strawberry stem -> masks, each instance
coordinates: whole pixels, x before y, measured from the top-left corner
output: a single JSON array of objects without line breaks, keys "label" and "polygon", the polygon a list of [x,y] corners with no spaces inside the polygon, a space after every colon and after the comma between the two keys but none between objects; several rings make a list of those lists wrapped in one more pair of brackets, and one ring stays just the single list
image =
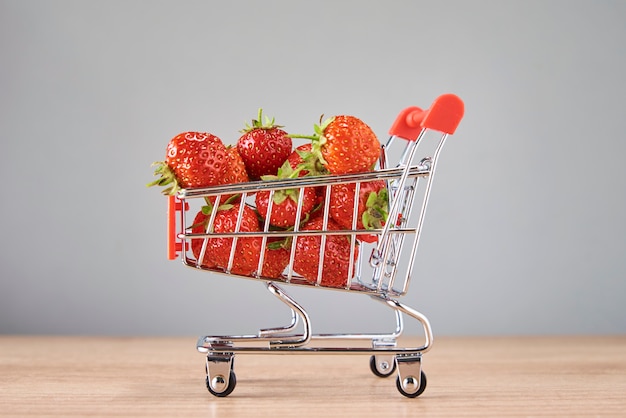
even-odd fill
[{"label": "strawberry stem", "polygon": [[277,128],[283,128],[283,125],[275,125],[275,118],[270,118],[266,116],[264,123],[263,120],[262,108],[259,108],[257,116],[257,119],[253,119],[250,124],[245,121],[245,128],[239,131],[242,133],[250,132],[256,129],[263,129],[267,130]]},{"label": "strawberry stem", "polygon": [[317,135],[313,135],[295,134],[289,134],[286,136],[295,139],[307,139],[312,141],[317,140],[319,140],[319,136]]}]

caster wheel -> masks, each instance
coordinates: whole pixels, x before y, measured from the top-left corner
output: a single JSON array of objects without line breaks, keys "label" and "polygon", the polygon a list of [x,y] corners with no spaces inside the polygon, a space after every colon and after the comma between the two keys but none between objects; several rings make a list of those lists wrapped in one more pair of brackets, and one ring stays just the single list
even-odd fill
[{"label": "caster wheel", "polygon": [[217,397],[225,397],[232,393],[235,388],[236,384],[236,377],[234,372],[231,368],[229,375],[228,384],[222,376],[215,376],[211,381],[209,377],[206,378],[206,386],[209,392],[213,395]]},{"label": "caster wheel", "polygon": [[396,368],[396,364],[393,358],[389,361],[385,360],[377,361],[377,357],[373,354],[370,358],[370,368],[374,375],[379,377],[384,378],[391,376],[395,372]]},{"label": "caster wheel", "polygon": [[421,370],[420,383],[418,388],[415,387],[416,385],[415,379],[412,377],[405,378],[403,383],[398,375],[396,382],[397,388],[400,393],[405,396],[410,398],[414,398],[422,394],[426,388],[427,382],[425,373]]}]

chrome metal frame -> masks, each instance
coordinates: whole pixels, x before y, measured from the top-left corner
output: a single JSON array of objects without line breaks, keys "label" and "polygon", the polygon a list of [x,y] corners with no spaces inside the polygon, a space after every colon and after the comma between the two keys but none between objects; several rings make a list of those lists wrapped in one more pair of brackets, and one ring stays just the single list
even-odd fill
[{"label": "chrome metal frame", "polygon": [[[263,283],[269,292],[291,309],[290,322],[285,326],[262,329],[255,335],[224,335],[198,337],[197,350],[207,355],[207,385],[214,392],[225,391],[229,386],[233,355],[242,353],[269,354],[336,354],[340,353],[367,354],[375,356],[378,372],[389,371],[391,364],[398,367],[398,388],[407,396],[414,396],[421,384],[421,355],[431,349],[433,334],[429,321],[423,314],[397,300],[408,291],[436,167],[440,152],[448,135],[442,134],[432,156],[422,158],[418,163],[414,161],[427,129],[423,129],[415,141],[407,141],[392,135],[382,149],[378,170],[365,173],[303,177],[295,179],[251,182],[180,191],[176,198],[185,204],[203,203],[206,199],[215,197],[218,206],[222,195],[240,194],[242,201],[249,202],[256,192],[270,190],[268,214],[272,209],[272,196],[275,191],[286,189],[299,189],[301,197],[305,187],[326,187],[326,202],[330,195],[331,186],[342,183],[356,183],[356,197],[361,183],[376,180],[385,180],[390,196],[388,221],[381,230],[357,230],[355,215],[352,230],[327,230],[328,205],[324,205],[324,225],[321,231],[303,231],[298,227],[303,215],[300,204],[296,216],[296,226],[290,231],[273,231],[267,226],[260,232],[240,232],[242,206],[234,233],[212,233],[216,210],[211,214],[206,231],[202,233],[191,233],[185,210],[180,210],[178,239],[182,244],[182,263],[194,269],[254,280]],[[387,306],[395,313],[396,323],[394,331],[386,333],[356,334],[311,334],[311,319],[306,310],[282,289],[282,284],[303,286],[314,288],[362,293]],[[295,240],[306,235],[321,235],[320,266],[316,283],[310,283],[293,270],[296,245],[292,245],[289,265],[279,279],[264,277],[261,271],[265,254],[261,254],[256,273],[250,276],[238,276],[231,274],[237,240],[243,237],[262,237],[262,249],[271,237],[290,237]],[[379,240],[373,244],[361,243],[355,266],[351,267],[344,288],[324,287],[321,282],[325,239],[332,234],[348,235],[355,244],[358,234],[376,234]],[[191,240],[203,239],[203,245],[198,259],[203,260],[209,238],[234,237],[227,269],[223,270],[201,266],[189,249]],[[415,320],[423,327],[424,341],[420,347],[398,347],[397,341],[404,331],[403,315]],[[398,142],[406,144],[396,167],[388,167],[390,147]],[[422,187],[422,198],[418,213],[414,214],[416,196]],[[351,258],[357,246],[352,245]],[[371,250],[369,257],[365,254],[366,248]],[[427,180],[425,185],[419,184],[422,179]],[[359,208],[354,207],[354,215]]]}]

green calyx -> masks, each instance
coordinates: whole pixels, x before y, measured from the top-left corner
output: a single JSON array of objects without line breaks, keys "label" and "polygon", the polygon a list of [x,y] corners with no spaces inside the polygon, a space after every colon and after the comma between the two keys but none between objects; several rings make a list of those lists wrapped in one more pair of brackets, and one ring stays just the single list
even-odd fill
[{"label": "green calyx", "polygon": [[314,125],[315,137],[316,135],[317,139],[312,139],[312,144],[311,151],[314,156],[318,159],[323,166],[327,166],[327,163],[323,157],[321,150],[322,146],[326,144],[327,140],[326,136],[324,134],[327,127],[334,121],[335,117],[331,117],[326,119],[322,121],[323,115],[320,118],[320,124]]},{"label": "green calyx", "polygon": [[[267,175],[261,176],[261,180],[267,181],[297,178],[302,169],[300,165],[294,170],[289,162],[286,160],[278,170],[276,175]],[[281,189],[274,192],[272,200],[274,204],[281,204],[288,198],[292,199],[296,204],[298,201],[299,191],[296,189]]]},{"label": "green calyx", "polygon": [[159,162],[155,162],[151,165],[156,167],[154,175],[160,177],[156,180],[147,184],[146,187],[152,187],[154,186],[167,187],[161,191],[165,195],[174,195],[181,189],[175,174],[167,164],[164,160]]},{"label": "green calyx", "polygon": [[335,117],[331,117],[324,119],[324,115],[320,115],[320,123],[314,125],[314,132],[312,135],[308,135],[292,134],[287,136],[294,138],[308,139],[311,140],[311,154],[314,156],[309,158],[310,163],[314,159],[318,160],[323,167],[327,164],[321,153],[321,147],[325,144],[327,140],[324,134],[327,127],[334,121]]},{"label": "green calyx", "polygon": [[209,216],[211,215],[213,209],[213,205],[209,203],[206,205],[202,206],[201,210],[204,215]]},{"label": "green calyx", "polygon": [[245,123],[245,128],[239,131],[242,133],[247,133],[257,129],[265,129],[267,130],[275,128],[283,128],[283,125],[275,125],[275,118],[270,118],[266,116],[263,122],[262,108],[259,108],[257,118],[252,120],[251,123]]},{"label": "green calyx", "polygon": [[[231,203],[225,203],[221,205],[216,209],[219,211],[229,210],[233,208],[235,205]],[[203,209],[204,211],[204,206]]]},{"label": "green calyx", "polygon": [[267,243],[266,248],[270,250],[290,249],[290,242],[291,241],[290,237],[285,237],[285,238]]},{"label": "green calyx", "polygon": [[365,229],[379,229],[383,227],[388,217],[388,192],[385,187],[377,192],[371,192],[368,196],[366,203],[366,208],[362,215],[362,222]]},{"label": "green calyx", "polygon": [[[198,223],[192,225],[187,228],[188,230],[192,230],[201,226],[202,226],[204,230],[207,227],[209,219],[207,217],[206,219]],[[210,216],[210,215],[212,211],[212,205],[208,204],[201,207],[201,212],[206,216]]]},{"label": "green calyx", "polygon": [[285,161],[278,169],[276,175],[265,175],[260,178],[263,180],[269,180],[290,179],[297,178],[302,170],[298,167],[295,169],[293,169],[289,161]]},{"label": "green calyx", "polygon": [[328,174],[328,170],[325,168],[321,158],[321,153],[317,154],[312,151],[307,151],[297,150],[298,155],[304,161],[297,166],[298,171],[306,171],[308,176],[316,176]]},{"label": "green calyx", "polygon": [[[237,195],[233,195],[228,198],[225,202],[220,204],[217,208],[218,211],[227,210],[233,208],[235,205],[237,200],[240,196],[238,193]],[[210,216],[215,206],[214,205],[215,202],[208,197],[204,197],[205,205],[202,206],[201,210],[204,215]]]},{"label": "green calyx", "polygon": [[311,151],[296,151],[300,156],[303,162],[299,164],[297,168],[301,171],[308,171],[307,176],[313,176],[324,175],[329,173],[326,167],[327,163],[322,154],[321,150],[323,145],[326,144],[327,140],[324,134],[327,127],[334,121],[335,117],[323,119],[323,114],[320,118],[320,123],[314,125],[314,133],[311,135],[293,134],[287,135],[292,138],[309,139],[311,142]]}]

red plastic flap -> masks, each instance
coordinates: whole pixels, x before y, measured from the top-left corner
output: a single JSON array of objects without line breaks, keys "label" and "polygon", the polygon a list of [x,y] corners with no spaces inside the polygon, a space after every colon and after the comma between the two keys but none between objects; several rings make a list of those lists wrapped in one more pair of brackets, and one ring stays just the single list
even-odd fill
[{"label": "red plastic flap", "polygon": [[464,114],[464,104],[460,98],[452,94],[445,94],[440,96],[431,104],[430,108],[424,111],[418,107],[414,106],[406,108],[400,112],[390,129],[389,134],[409,140],[416,140],[422,129],[429,129],[448,134],[454,133]]},{"label": "red plastic flap", "polygon": [[390,129],[389,134],[409,140],[416,140],[422,129],[421,122],[424,115],[424,111],[421,108],[414,106],[403,109],[398,115]]},{"label": "red plastic flap", "polygon": [[[183,250],[183,242],[177,241],[176,220],[177,212],[189,210],[189,204],[185,201],[184,208],[181,201],[174,196],[168,196],[168,208],[167,215],[168,219],[167,226],[167,251],[169,260],[174,260],[178,257],[178,253]],[[186,244],[185,249],[188,247]]]},{"label": "red plastic flap", "polygon": [[176,233],[176,196],[168,196],[168,212],[167,235],[168,238],[167,245],[168,260],[174,260],[177,258]]},{"label": "red plastic flap", "polygon": [[432,104],[424,116],[421,124],[423,128],[431,129],[448,134],[453,134],[464,115],[464,103],[460,98],[452,94],[445,94],[438,97]]}]

